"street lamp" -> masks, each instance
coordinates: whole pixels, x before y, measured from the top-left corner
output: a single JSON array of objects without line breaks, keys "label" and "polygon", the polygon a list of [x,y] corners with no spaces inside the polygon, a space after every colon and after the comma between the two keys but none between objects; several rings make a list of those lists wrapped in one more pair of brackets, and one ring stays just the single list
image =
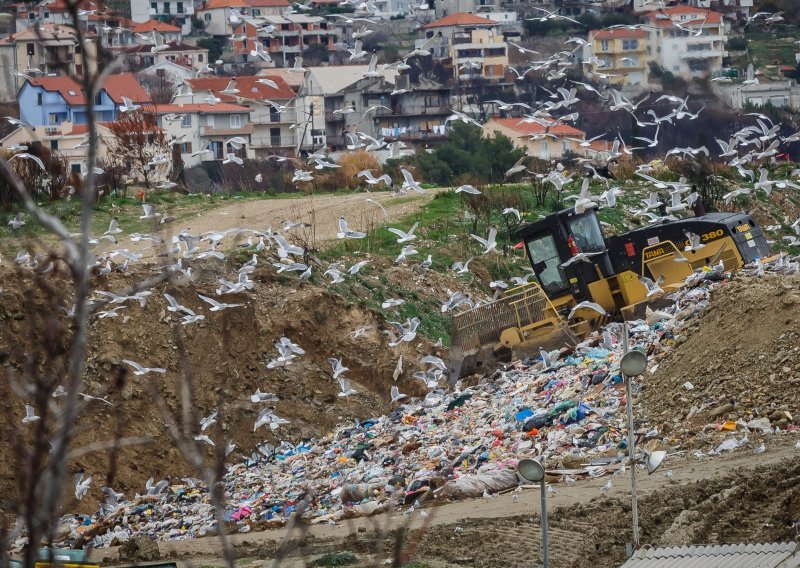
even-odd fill
[{"label": "street lamp", "polygon": [[[638,350],[629,351],[629,330],[628,325],[626,321],[623,325],[623,355],[620,361],[620,368],[625,382],[626,396],[626,404],[628,435],[628,453],[631,472],[632,505],[633,543],[634,548],[639,546],[638,510],[635,459],[635,438],[632,405],[632,378],[642,374],[646,368],[648,362],[646,354]],[[656,456],[657,452],[647,455],[647,462],[648,474],[652,473],[660,464],[666,454]]]},{"label": "street lamp", "polygon": [[518,462],[517,470],[520,476],[528,481],[535,482],[540,482],[541,498],[541,516],[542,546],[543,568],[548,568],[548,543],[547,520],[546,486],[545,475],[545,470],[542,462],[543,456],[538,459],[525,458]]}]

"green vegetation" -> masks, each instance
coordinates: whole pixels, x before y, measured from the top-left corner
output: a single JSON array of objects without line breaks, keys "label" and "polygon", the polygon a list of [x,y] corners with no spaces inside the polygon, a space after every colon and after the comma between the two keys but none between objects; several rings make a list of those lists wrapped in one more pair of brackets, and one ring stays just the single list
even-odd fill
[{"label": "green vegetation", "polygon": [[340,553],[329,553],[319,558],[312,563],[312,566],[321,567],[330,567],[347,566],[352,565],[358,562],[357,556],[349,552],[342,552]]},{"label": "green vegetation", "polygon": [[423,178],[444,185],[454,184],[461,176],[482,182],[498,183],[503,180],[504,173],[525,154],[523,150],[515,148],[510,138],[500,135],[493,138],[484,137],[481,129],[469,124],[456,123],[447,141],[436,147],[433,153],[421,153],[417,155],[416,164]]},{"label": "green vegetation", "polygon": [[800,37],[800,30],[794,27],[787,27],[779,32],[753,31],[746,34],[748,54],[756,67],[761,67],[771,65],[796,65],[795,54],[798,50],[797,41]]}]

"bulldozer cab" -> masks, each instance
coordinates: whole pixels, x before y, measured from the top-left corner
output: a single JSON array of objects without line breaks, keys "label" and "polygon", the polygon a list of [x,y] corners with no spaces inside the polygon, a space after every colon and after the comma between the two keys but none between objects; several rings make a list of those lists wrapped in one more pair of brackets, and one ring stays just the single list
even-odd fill
[{"label": "bulldozer cab", "polygon": [[[536,277],[540,285],[549,298],[555,302],[564,297],[570,297],[579,302],[591,298],[590,284],[613,275],[613,270],[600,224],[593,208],[580,213],[575,213],[573,208],[551,214],[537,222],[527,225],[514,234],[514,238],[523,240],[527,254]],[[585,261],[571,260],[577,255],[582,253],[587,256]]]}]

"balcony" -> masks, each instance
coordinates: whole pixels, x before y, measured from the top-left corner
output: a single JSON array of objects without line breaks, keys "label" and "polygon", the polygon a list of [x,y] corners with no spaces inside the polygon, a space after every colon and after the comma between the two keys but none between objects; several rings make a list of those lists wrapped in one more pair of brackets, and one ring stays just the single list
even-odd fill
[{"label": "balcony", "polygon": [[341,122],[345,121],[345,114],[336,114],[332,111],[325,111],[325,122]]},{"label": "balcony", "polygon": [[295,136],[277,136],[267,135],[265,136],[251,136],[250,147],[255,150],[274,148],[294,148],[297,142]]},{"label": "balcony", "polygon": [[252,134],[254,131],[254,126],[250,123],[246,123],[239,127],[235,128],[227,127],[229,128],[209,126],[200,126],[200,132],[201,136],[231,136]]}]

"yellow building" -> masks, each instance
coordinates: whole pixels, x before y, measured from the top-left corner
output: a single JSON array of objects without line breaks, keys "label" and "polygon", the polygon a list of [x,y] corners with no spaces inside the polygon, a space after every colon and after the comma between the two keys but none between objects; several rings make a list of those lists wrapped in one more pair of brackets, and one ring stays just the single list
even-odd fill
[{"label": "yellow building", "polygon": [[635,85],[645,86],[648,81],[648,65],[647,36],[644,30],[638,29],[619,28],[619,29],[594,30],[589,33],[589,53],[585,60],[590,63],[590,71],[598,78],[607,80],[610,84],[618,86]]},{"label": "yellow building", "polygon": [[434,59],[447,59],[452,67],[454,80],[464,80],[474,78],[483,78],[492,81],[499,81],[504,77],[505,69],[509,65],[508,52],[508,44],[505,42],[498,23],[493,20],[469,13],[455,13],[422,26],[426,38],[417,42],[416,48],[433,40],[426,48],[433,55]]}]

